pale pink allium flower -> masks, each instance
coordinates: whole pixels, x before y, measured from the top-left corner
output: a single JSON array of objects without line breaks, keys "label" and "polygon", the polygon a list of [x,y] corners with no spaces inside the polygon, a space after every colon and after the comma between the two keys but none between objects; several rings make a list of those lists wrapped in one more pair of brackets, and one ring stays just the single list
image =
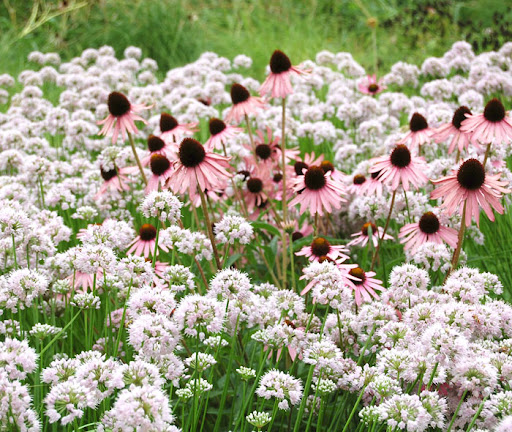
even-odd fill
[{"label": "pale pink allium flower", "polygon": [[127,132],[135,134],[139,132],[135,125],[134,121],[138,120],[147,123],[143,118],[138,115],[141,110],[152,108],[142,104],[136,104],[132,105],[124,95],[118,92],[111,92],[108,97],[108,104],[109,114],[104,120],[97,122],[104,125],[99,134],[107,136],[112,132],[112,143],[116,143],[120,132],[124,140],[127,136]]},{"label": "pale pink allium flower", "polygon": [[381,80],[377,81],[376,74],[372,74],[374,75],[369,75],[365,78],[358,84],[358,88],[361,93],[371,95],[375,95],[383,91],[387,87],[381,83]]},{"label": "pale pink allium flower", "polygon": [[456,247],[458,239],[458,234],[455,229],[441,225],[441,224],[438,218],[434,213],[429,211],[423,214],[418,222],[405,225],[400,229],[400,235],[399,233],[400,242],[405,244],[404,250],[410,250],[414,254],[419,246],[425,243],[430,242],[441,244],[443,241],[450,245],[453,249]]},{"label": "pale pink allium flower", "polygon": [[487,103],[482,114],[472,115],[468,115],[466,119],[462,122],[460,130],[465,133],[469,133],[472,141],[484,144],[489,144],[493,143],[500,144],[512,141],[512,124],[503,105],[498,99],[494,98]]},{"label": "pale pink allium flower", "polygon": [[384,234],[384,229],[381,227],[377,227],[374,223],[368,222],[363,225],[361,230],[351,235],[351,237],[356,237],[348,243],[347,246],[361,245],[361,247],[365,247],[368,243],[370,239],[369,234],[370,227],[371,227],[372,237],[372,243],[374,247],[377,247],[379,237],[383,240],[391,240],[394,238],[388,234]]},{"label": "pale pink allium flower", "polygon": [[221,149],[225,146],[227,141],[233,138],[241,132],[243,131],[243,129],[235,126],[228,125],[220,119],[216,118],[211,118],[209,122],[209,126],[210,136],[206,142],[204,146],[209,151],[217,150]]},{"label": "pale pink allium flower", "polygon": [[290,75],[292,72],[299,75],[307,72],[291,65],[291,61],[286,54],[279,50],[276,50],[272,55],[270,61],[270,73],[260,88],[260,95],[263,96],[270,93],[272,98],[284,98],[288,95],[293,93],[293,89],[290,80]]},{"label": "pale pink allium flower", "polygon": [[417,189],[429,179],[425,176],[426,163],[423,157],[413,157],[407,147],[403,144],[397,144],[390,156],[384,156],[373,159],[373,165],[370,171],[371,173],[380,172],[378,179],[386,183],[390,183],[393,190],[396,190],[401,184],[405,191],[409,191],[409,182]]},{"label": "pale pink allium flower", "polygon": [[300,214],[304,213],[307,209],[313,215],[317,213],[321,216],[326,212],[331,213],[333,209],[340,209],[341,203],[346,201],[342,196],[344,193],[344,187],[342,183],[333,179],[331,171],[325,173],[321,167],[314,165],[303,171],[304,175],[291,180],[292,188],[298,195],[289,202],[289,207],[300,204]]},{"label": "pale pink allium flower", "polygon": [[396,143],[401,144],[409,144],[413,148],[420,147],[424,144],[429,142],[432,136],[435,132],[433,129],[429,128],[427,121],[424,116],[416,112],[412,116],[410,120],[409,125],[410,130],[401,140]]},{"label": "pale pink allium flower", "polygon": [[433,183],[440,186],[431,193],[431,199],[443,198],[443,202],[441,206],[446,209],[448,216],[457,212],[462,216],[465,212],[465,218],[466,226],[470,226],[473,216],[479,226],[480,207],[482,208],[490,220],[494,221],[493,209],[502,214],[504,209],[500,201],[503,193],[508,193],[511,191],[504,187],[509,183],[506,181],[500,181],[500,174],[494,175],[488,175],[483,166],[477,159],[468,159],[461,164],[458,170],[450,175],[437,180],[432,180]]},{"label": "pale pink allium flower", "polygon": [[244,117],[255,113],[266,106],[264,102],[261,98],[251,96],[248,90],[243,86],[237,83],[234,83],[231,88],[230,92],[233,105],[226,115],[225,122],[234,122],[238,124]]},{"label": "pale pink allium flower", "polygon": [[479,147],[477,142],[472,142],[470,133],[463,132],[461,127],[462,123],[467,117],[467,115],[471,115],[471,111],[465,106],[460,106],[455,112],[451,122],[443,125],[436,129],[435,133],[432,137],[437,144],[444,141],[451,137],[449,145],[448,154],[452,153],[456,147],[461,151],[468,148],[470,143]]},{"label": "pale pink allium flower", "polygon": [[206,150],[203,145],[196,140],[191,138],[184,138],[179,147],[178,159],[173,164],[174,170],[170,174],[167,181],[166,186],[176,193],[184,193],[187,189],[192,200],[196,196],[198,186],[203,191],[207,189],[212,190],[224,189],[231,174],[226,170],[230,168],[229,162],[230,158],[223,156],[217,154]]}]

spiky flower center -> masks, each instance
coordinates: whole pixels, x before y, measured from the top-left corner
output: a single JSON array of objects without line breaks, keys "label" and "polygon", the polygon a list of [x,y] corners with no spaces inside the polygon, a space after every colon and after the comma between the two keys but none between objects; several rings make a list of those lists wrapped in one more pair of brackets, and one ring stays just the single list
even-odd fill
[{"label": "spiky flower center", "polygon": [[433,234],[439,231],[440,225],[438,217],[434,213],[429,211],[429,212],[424,213],[420,219],[419,223],[419,227],[422,232],[426,234]]},{"label": "spiky flower center", "polygon": [[372,93],[376,93],[379,89],[379,86],[377,84],[373,83],[368,86],[368,91]]},{"label": "spiky flower center", "polygon": [[375,180],[376,179],[378,178],[381,173],[381,171],[375,171],[377,172],[372,172],[371,174],[371,178]]},{"label": "spiky flower center", "polygon": [[184,138],[180,145],[179,151],[178,155],[181,163],[188,168],[192,168],[198,166],[205,159],[206,155],[203,145],[196,140],[192,138]]},{"label": "spiky flower center", "polygon": [[165,142],[160,138],[154,135],[150,135],[147,140],[147,144],[149,152],[155,152],[160,150],[164,148],[165,146]]},{"label": "spiky flower center", "polygon": [[371,226],[372,235],[376,235],[377,231],[377,227],[376,224],[369,222],[364,224],[361,231],[364,236],[368,236],[368,233]]},{"label": "spiky flower center", "polygon": [[143,224],[140,229],[139,231],[139,235],[142,241],[150,241],[156,238],[157,229],[151,224]]},{"label": "spiky flower center", "polygon": [[260,193],[263,189],[263,183],[261,179],[257,178],[250,178],[247,182],[247,188],[250,192],[255,194]]},{"label": "spiky flower center", "polygon": [[175,117],[167,113],[162,113],[160,117],[160,129],[162,133],[165,132],[170,131],[174,129],[178,126],[178,122]]},{"label": "spiky flower center", "polygon": [[322,168],[318,166],[310,166],[306,172],[304,178],[304,182],[307,188],[311,190],[320,190],[326,185],[326,181],[325,174]]},{"label": "spiky flower center", "polygon": [[242,171],[238,171],[237,174],[241,175],[245,178],[243,178],[244,182],[246,180],[250,177],[250,172],[246,170],[240,170]]},{"label": "spiky flower center", "polygon": [[500,100],[494,98],[489,101],[485,107],[484,111],[484,115],[485,119],[491,122],[499,122],[503,120],[506,114],[505,109],[503,105]]},{"label": "spiky flower center", "polygon": [[243,86],[237,83],[234,83],[231,88],[231,91],[230,91],[232,103],[235,105],[246,101],[250,98],[250,94],[248,90]]},{"label": "spiky flower center", "polygon": [[331,249],[330,244],[325,238],[321,237],[317,237],[312,241],[311,246],[311,250],[313,254],[314,255],[318,257],[327,256]]},{"label": "spiky flower center", "polygon": [[288,71],[292,67],[291,62],[288,56],[279,50],[275,50],[271,57],[270,62],[270,68],[273,74],[279,74]]},{"label": "spiky flower center", "polygon": [[302,161],[298,161],[294,163],[294,168],[296,175],[303,175],[303,169],[308,169],[309,166],[304,162]]},{"label": "spiky flower center", "polygon": [[409,149],[404,144],[398,144],[395,148],[391,154],[390,159],[391,163],[398,168],[402,168],[406,167],[410,164],[411,160],[411,155]]},{"label": "spiky flower center", "polygon": [[452,119],[452,124],[455,128],[460,129],[461,125],[461,124],[466,118],[466,114],[472,115],[470,114],[472,114],[469,108],[465,106],[460,106],[455,112]]},{"label": "spiky flower center", "polygon": [[220,119],[216,118],[211,118],[209,122],[209,129],[210,133],[212,136],[216,135],[220,133],[226,129],[226,125],[225,122]]},{"label": "spiky flower center", "polygon": [[282,173],[277,173],[276,174],[275,173],[273,177],[273,181],[274,183],[278,183],[282,180],[283,176]]},{"label": "spiky flower center", "polygon": [[106,171],[101,168],[100,169],[102,178],[106,181],[108,181],[117,176],[118,174],[116,169],[115,168],[111,170]]},{"label": "spiky flower center", "polygon": [[116,92],[111,92],[108,97],[108,107],[110,114],[116,117],[120,117],[126,114],[130,111],[131,105],[127,98],[122,93]]},{"label": "spiky flower center", "polygon": [[366,182],[366,178],[364,175],[358,174],[353,177],[353,184],[356,185],[360,185]]},{"label": "spiky flower center", "polygon": [[151,170],[154,175],[159,176],[163,174],[169,169],[171,164],[169,160],[163,155],[159,154],[153,154],[150,159],[150,166]]},{"label": "spiky flower center", "polygon": [[366,276],[365,272],[362,268],[358,267],[355,268],[350,270],[349,273],[350,275],[359,279],[361,280],[352,280],[352,282],[356,285],[363,285],[366,280]]},{"label": "spiky flower center", "polygon": [[296,231],[292,233],[292,241],[296,241],[304,237],[304,236],[301,232],[297,231]]},{"label": "spiky flower center", "polygon": [[257,156],[263,160],[267,160],[271,155],[271,147],[267,144],[260,144],[256,146],[255,152]]},{"label": "spiky flower center", "polygon": [[457,175],[457,180],[460,185],[464,188],[468,190],[477,190],[484,184],[485,180],[485,170],[482,164],[476,159],[472,158],[464,162],[459,168]]},{"label": "spiky flower center", "polygon": [[323,170],[325,174],[326,173],[330,171],[333,172],[334,170],[334,166],[330,161],[326,160],[325,160],[321,162],[320,166]]},{"label": "spiky flower center", "polygon": [[409,124],[411,132],[415,132],[420,131],[428,128],[428,124],[427,121],[424,116],[416,112],[417,113],[414,113],[410,120]]}]

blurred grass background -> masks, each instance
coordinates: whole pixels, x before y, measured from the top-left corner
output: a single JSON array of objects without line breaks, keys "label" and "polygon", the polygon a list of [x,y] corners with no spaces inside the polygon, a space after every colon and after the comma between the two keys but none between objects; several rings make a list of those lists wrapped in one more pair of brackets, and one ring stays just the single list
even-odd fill
[{"label": "blurred grass background", "polygon": [[243,53],[254,59],[253,73],[259,78],[272,50],[279,48],[288,53],[294,63],[313,57],[321,50],[348,51],[364,66],[370,68],[373,62],[372,49],[372,33],[368,18],[377,23],[376,32],[380,67],[386,69],[398,60],[419,63],[428,56],[441,56],[455,41],[464,39],[471,43],[477,52],[497,48],[512,37],[512,2],[497,0],[201,0],[0,0],[0,53],[2,72],[19,73],[24,67],[28,53],[34,50],[59,52],[65,61],[77,55],[85,48],[112,45],[120,56],[128,45],[141,47],[145,55],[155,59],[159,64],[162,75],[167,69],[195,60],[202,51],[213,51],[230,58]]}]

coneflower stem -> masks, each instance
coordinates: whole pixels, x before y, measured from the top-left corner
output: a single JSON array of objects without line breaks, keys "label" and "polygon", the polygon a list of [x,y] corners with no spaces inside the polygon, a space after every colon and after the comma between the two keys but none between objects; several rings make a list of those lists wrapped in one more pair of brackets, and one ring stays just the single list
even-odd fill
[{"label": "coneflower stem", "polygon": [[457,416],[461,406],[468,392],[468,390],[465,390],[453,415],[447,430],[447,432],[450,432]]},{"label": "coneflower stem", "polygon": [[204,193],[198,185],[199,195],[200,193],[201,203],[202,207],[207,226],[208,234],[211,242],[214,255],[217,267],[218,270],[222,269],[222,266],[217,248],[213,231],[208,212],[208,210]]},{"label": "coneflower stem", "polygon": [[160,216],[158,213],[157,215],[156,230],[155,245],[153,253],[152,264],[153,269],[155,268],[156,264],[156,257],[158,249],[159,234],[160,224]]},{"label": "coneflower stem", "polygon": [[490,142],[487,146],[485,154],[483,164],[484,169],[490,152],[491,144]]},{"label": "coneflower stem", "polygon": [[404,195],[406,206],[408,217],[408,222],[411,223],[411,219],[409,206],[408,202],[407,193],[404,188]]},{"label": "coneflower stem", "polygon": [[127,133],[132,150],[135,159],[141,174],[143,180],[146,185],[147,185],[147,179],[144,172],[142,165],[138,156],[133,138],[133,137],[129,131],[127,131]]},{"label": "coneflower stem", "polygon": [[250,124],[248,115],[246,114],[245,113],[245,118],[247,129],[248,134],[251,146],[252,149],[256,160],[256,152],[255,154],[256,148],[254,142],[254,141]]},{"label": "coneflower stem", "polygon": [[[286,99],[284,96],[282,99],[282,122],[281,145],[281,159],[282,181],[282,200],[283,222],[285,225],[288,221],[287,195],[286,182],[286,159],[285,155],[286,145],[285,126],[286,116]],[[287,264],[286,243],[286,235],[283,227],[282,244],[282,248],[283,252],[282,256],[283,278],[283,288],[286,289],[287,271]]]},{"label": "coneflower stem", "polygon": [[461,224],[458,237],[458,242],[452,258],[451,267],[447,272],[445,279],[446,280],[450,274],[456,267],[458,263],[459,258],[462,246],[465,229],[466,225],[465,220],[466,215],[467,199],[464,203],[462,215],[461,220]]},{"label": "coneflower stem", "polygon": [[455,162],[458,163],[460,158],[460,150],[459,148],[457,149],[456,158]]},{"label": "coneflower stem", "polygon": [[383,237],[384,238],[388,228],[396,196],[396,190],[394,190],[392,196],[389,212],[387,218],[382,235],[378,238],[379,241],[374,253],[371,265],[371,270],[372,272],[379,252],[382,241]]},{"label": "coneflower stem", "polygon": [[470,432],[474,425],[477,419],[482,411],[484,407],[484,405],[489,396],[486,396],[481,402],[477,411],[473,417],[470,424],[466,430],[466,432]]}]

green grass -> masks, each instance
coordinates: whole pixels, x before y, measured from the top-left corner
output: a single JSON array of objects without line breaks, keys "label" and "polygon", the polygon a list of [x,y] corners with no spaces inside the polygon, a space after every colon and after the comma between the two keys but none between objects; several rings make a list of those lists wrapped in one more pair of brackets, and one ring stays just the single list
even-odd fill
[{"label": "green grass", "polygon": [[[191,0],[71,0],[66,3],[71,7],[84,6],[67,12],[54,0],[35,0],[23,2],[11,0],[4,0],[0,7],[0,54],[2,58],[2,71],[17,74],[25,67],[27,54],[33,50],[58,51],[66,61],[89,47],[99,47],[106,44],[113,46],[119,55],[129,45],[141,46],[145,55],[156,59],[164,73],[167,69],[195,60],[202,51],[213,51],[230,58],[242,53],[254,58],[253,75],[262,76],[271,52],[278,47],[287,53],[295,63],[315,56],[320,50],[349,51],[364,66],[370,68],[373,64],[372,29],[366,24],[369,16],[377,19],[377,42],[379,67],[386,69],[398,60],[419,63],[426,57],[442,55],[455,41],[466,38],[478,49],[495,48],[503,43],[512,32],[510,7],[494,0],[421,1],[379,0],[360,1],[346,0]],[[40,26],[32,30],[29,23],[40,22]],[[48,20],[48,13],[61,14]],[[480,31],[491,27],[496,30],[489,32]]]}]

